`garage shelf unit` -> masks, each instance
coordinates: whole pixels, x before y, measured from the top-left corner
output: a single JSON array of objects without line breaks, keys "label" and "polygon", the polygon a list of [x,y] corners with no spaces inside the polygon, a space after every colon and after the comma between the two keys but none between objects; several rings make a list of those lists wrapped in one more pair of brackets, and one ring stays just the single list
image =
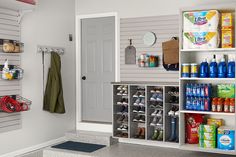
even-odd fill
[{"label": "garage shelf unit", "polygon": [[[186,131],[185,130],[185,113],[202,114],[207,117],[220,119],[224,119],[224,125],[234,127],[236,131],[236,113],[224,113],[207,111],[197,111],[185,110],[184,105],[185,107],[185,87],[187,83],[201,83],[205,84],[210,83],[213,87],[219,84],[236,84],[236,78],[181,78],[181,69],[180,71],[180,114],[180,147],[178,148],[185,150],[216,153],[223,154],[236,154],[236,150],[226,150],[201,148],[195,144],[187,144],[185,140],[186,136],[185,135]],[[224,55],[236,59],[236,47],[231,48],[227,48],[205,49],[183,49],[183,44],[182,40],[183,32],[183,13],[187,11],[191,11],[210,10],[215,9],[219,11],[220,13],[225,12],[229,12],[233,13],[233,18],[234,30],[233,34],[235,35],[235,8],[232,6],[225,6],[223,5],[214,7],[216,6],[198,8],[182,9],[180,12],[180,35],[179,33],[180,39],[180,65],[183,63],[201,63],[206,57],[208,60],[213,58],[213,55],[216,55],[217,60]],[[235,45],[235,36],[234,38],[234,47]]]},{"label": "garage shelf unit", "polygon": [[[174,88],[179,89],[179,82],[173,83],[143,82],[112,82],[113,90],[113,137],[117,138],[134,140],[143,141],[148,141],[152,143],[166,144],[170,143],[174,145],[178,145],[178,141],[172,141],[174,142],[167,141],[171,135],[171,117],[167,115],[173,104],[179,108],[179,102],[175,103],[169,102],[172,96],[167,92]],[[121,130],[117,129],[122,125],[118,120],[121,114],[119,113],[122,109],[121,108],[122,105],[118,105],[122,99],[127,99],[127,103],[126,106],[128,107],[127,112],[128,119],[124,124],[128,126],[128,130]],[[132,112],[138,107],[135,106],[135,102],[138,97],[133,97],[137,91],[143,91],[142,96],[138,98],[144,99],[143,107],[145,108],[143,113]],[[157,115],[152,115],[156,108],[159,112],[161,110],[163,114],[157,117],[158,119],[162,118],[164,124],[160,125],[150,125],[155,117]],[[156,89],[161,92],[162,97],[163,101],[152,101],[150,99],[153,95],[153,93]],[[155,139],[154,141],[152,138],[155,129],[162,130],[163,132],[163,139],[159,140]],[[136,137],[138,127],[145,129],[145,134],[144,138]],[[127,94],[122,95],[118,94],[121,91],[117,88],[121,86],[125,86],[127,90]],[[136,115],[144,116],[144,121],[140,122],[133,121]],[[177,118],[176,131],[177,129],[177,137],[179,137],[179,118]],[[180,98],[178,94],[177,99]]]}]

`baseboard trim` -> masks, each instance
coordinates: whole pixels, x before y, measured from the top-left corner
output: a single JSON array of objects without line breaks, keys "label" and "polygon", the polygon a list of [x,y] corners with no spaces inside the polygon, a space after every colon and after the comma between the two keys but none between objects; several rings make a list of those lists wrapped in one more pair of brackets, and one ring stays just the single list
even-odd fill
[{"label": "baseboard trim", "polygon": [[65,141],[67,139],[64,137],[59,137],[61,138],[54,139],[40,144],[36,145],[23,149],[19,150],[9,153],[1,155],[0,156],[1,157],[14,157],[19,156],[33,152],[47,147],[57,143]]}]

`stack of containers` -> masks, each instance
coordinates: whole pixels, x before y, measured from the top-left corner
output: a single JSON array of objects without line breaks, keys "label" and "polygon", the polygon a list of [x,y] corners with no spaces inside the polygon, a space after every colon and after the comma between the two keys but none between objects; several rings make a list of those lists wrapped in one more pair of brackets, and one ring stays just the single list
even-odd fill
[{"label": "stack of containers", "polygon": [[184,12],[183,17],[183,49],[209,49],[218,48],[219,44],[219,37],[218,28],[220,16],[219,12],[216,10],[208,10],[206,11],[186,12]]},{"label": "stack of containers", "polygon": [[224,48],[232,48],[233,46],[233,20],[232,13],[222,13],[221,20],[221,35],[222,33],[221,39],[222,37],[221,43],[221,47]]},{"label": "stack of containers", "polygon": [[199,130],[199,147],[206,148],[216,148],[216,141],[217,141],[216,137],[217,133],[217,129],[216,125],[200,125]]}]

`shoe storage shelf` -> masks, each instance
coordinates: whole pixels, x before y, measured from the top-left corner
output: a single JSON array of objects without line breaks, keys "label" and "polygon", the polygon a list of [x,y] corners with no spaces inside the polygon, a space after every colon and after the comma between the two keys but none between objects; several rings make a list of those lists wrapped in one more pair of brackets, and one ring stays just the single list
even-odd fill
[{"label": "shoe storage shelf", "polygon": [[122,138],[144,140],[152,141],[157,142],[167,142],[178,143],[179,141],[179,100],[179,83],[161,83],[163,84],[155,83],[147,83],[147,84],[140,82],[114,82],[113,85],[113,136],[118,138]]},{"label": "shoe storage shelf", "polygon": [[[180,35],[179,33],[180,41],[180,63],[181,67],[180,74],[180,107],[179,124],[180,130],[179,139],[180,149],[187,150],[196,151],[217,153],[224,154],[236,154],[236,150],[226,150],[220,149],[216,146],[218,145],[216,141],[219,140],[216,133],[217,140],[215,140],[216,144],[213,148],[206,148],[209,143],[205,145],[200,147],[199,144],[189,144],[188,140],[186,139],[188,128],[187,124],[189,119],[185,118],[190,114],[204,115],[204,120],[203,124],[210,124],[205,121],[211,119],[219,119],[223,120],[223,126],[226,126],[236,130],[236,116],[235,111],[230,112],[228,111],[224,111],[223,107],[217,111],[216,106],[213,106],[214,101],[213,100],[214,97],[219,97],[219,85],[230,85],[235,86],[236,80],[235,78],[206,78],[198,76],[192,77],[183,77],[183,64],[186,63],[190,64],[193,63],[198,63],[198,69],[200,69],[200,64],[206,57],[208,60],[209,66],[214,54],[218,62],[222,57],[226,56],[226,62],[228,58],[232,58],[236,59],[235,38],[235,7],[226,6],[222,5],[221,7],[210,6],[214,8],[202,7],[204,8],[189,9],[185,9],[180,11]],[[208,10],[217,10],[219,13],[219,28],[215,31],[219,33],[219,40],[221,37],[221,19],[222,13],[232,13],[233,24],[233,28],[232,33],[233,39],[232,48],[203,48],[205,49],[186,48],[186,42],[184,42],[185,35],[186,29],[186,23],[184,22],[185,14],[186,12],[201,11],[205,11]],[[201,88],[205,88],[208,92],[212,93],[206,97],[206,95],[193,97],[195,97],[191,99],[198,100],[207,99],[208,108],[201,108],[201,103],[199,108],[189,108],[188,103],[189,99],[188,94],[188,89],[192,84],[197,90],[202,91]],[[194,32],[199,33],[203,31],[195,29]],[[205,32],[214,31],[211,28],[206,28],[210,30]],[[233,95],[235,95],[235,91],[233,89]],[[200,130],[198,134],[200,136]],[[199,141],[202,140],[200,137]],[[219,66],[219,61],[217,65]],[[221,44],[218,46],[221,47]],[[232,144],[236,145],[236,143]]]}]

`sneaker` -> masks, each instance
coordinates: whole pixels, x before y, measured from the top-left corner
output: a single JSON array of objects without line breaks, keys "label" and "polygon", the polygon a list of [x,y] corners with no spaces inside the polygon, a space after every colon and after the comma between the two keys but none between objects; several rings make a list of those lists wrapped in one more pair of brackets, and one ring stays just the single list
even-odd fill
[{"label": "sneaker", "polygon": [[176,113],[172,110],[171,109],[168,113],[168,116],[174,116],[175,114]]},{"label": "sneaker", "polygon": [[156,113],[156,116],[162,117],[163,116],[163,112],[164,111],[160,110]]},{"label": "sneaker", "polygon": [[127,113],[128,115],[128,106],[125,106],[125,108],[123,112],[123,113]]},{"label": "sneaker", "polygon": [[123,91],[120,91],[116,94],[120,96],[123,95]]},{"label": "sneaker", "polygon": [[140,118],[141,117],[137,115],[137,117],[136,115],[133,119],[133,122],[138,122]]},{"label": "sneaker", "polygon": [[175,117],[179,117],[179,111],[177,111],[174,113]]},{"label": "sneaker", "polygon": [[161,102],[163,102],[163,94],[157,94],[156,99],[156,101]]},{"label": "sneaker", "polygon": [[139,122],[144,123],[145,123],[145,116],[143,115],[141,115],[139,121]]},{"label": "sneaker", "polygon": [[140,113],[145,113],[145,107],[141,106],[139,112]]},{"label": "sneaker", "polygon": [[160,118],[156,124],[158,126],[162,126],[163,124],[163,118],[161,116]]},{"label": "sneaker", "polygon": [[145,106],[145,99],[143,98],[141,98],[141,100],[139,104],[141,106]]},{"label": "sneaker", "polygon": [[122,105],[120,111],[116,113],[119,114],[123,114],[123,113],[126,109],[127,107]]},{"label": "sneaker", "polygon": [[122,91],[123,90],[127,91],[128,87],[129,86],[125,85],[122,87]]},{"label": "sneaker", "polygon": [[139,105],[138,107],[137,107],[133,109],[133,113],[138,113],[141,108]]},{"label": "sneaker", "polygon": [[136,106],[138,106],[140,103],[140,98],[137,98],[133,105]]},{"label": "sneaker", "polygon": [[117,120],[118,123],[124,122],[123,121],[125,118],[124,114],[123,116],[122,114]]},{"label": "sneaker", "polygon": [[123,124],[121,125],[116,129],[119,131],[121,131],[124,125]]},{"label": "sneaker", "polygon": [[138,98],[140,94],[140,92],[138,90],[133,96],[133,97]]},{"label": "sneaker", "polygon": [[156,101],[157,95],[155,92],[151,97],[150,100],[151,101]]},{"label": "sneaker", "polygon": [[157,117],[154,117],[151,123],[149,124],[152,126],[156,126],[157,121]]},{"label": "sneaker", "polygon": [[126,96],[128,95],[128,92],[127,91],[123,91],[123,94],[121,95]]},{"label": "sneaker", "polygon": [[140,98],[144,98],[145,97],[145,93],[146,92],[143,91],[139,92],[139,96]]},{"label": "sneaker", "polygon": [[122,90],[123,86],[121,85],[117,87],[117,90]]},{"label": "sneaker", "polygon": [[156,116],[156,114],[157,114],[159,110],[158,109],[154,109],[156,110],[150,115],[152,116]]},{"label": "sneaker", "polygon": [[128,99],[124,99],[122,102],[123,105],[128,105]]},{"label": "sneaker", "polygon": [[145,128],[143,126],[141,129],[141,132],[139,136],[140,139],[145,139]]},{"label": "sneaker", "polygon": [[128,130],[128,126],[126,125],[122,125],[124,126],[120,129],[123,131],[127,131]]}]

